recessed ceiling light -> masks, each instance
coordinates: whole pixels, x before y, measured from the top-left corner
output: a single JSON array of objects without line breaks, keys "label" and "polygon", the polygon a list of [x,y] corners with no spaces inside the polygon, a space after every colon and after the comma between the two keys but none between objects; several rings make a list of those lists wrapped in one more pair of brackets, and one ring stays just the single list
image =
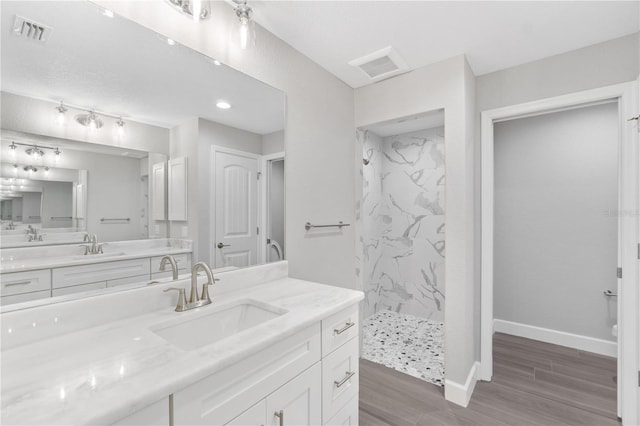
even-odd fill
[{"label": "recessed ceiling light", "polygon": [[172,38],[167,38],[167,43],[172,46],[176,44],[175,40],[171,39]]},{"label": "recessed ceiling light", "polygon": [[103,10],[102,14],[107,17],[112,18],[114,17],[114,12],[110,10],[106,9],[104,10]]},{"label": "recessed ceiling light", "polygon": [[224,101],[218,101],[216,104],[217,108],[223,109],[227,109],[231,108],[231,106],[228,102]]}]

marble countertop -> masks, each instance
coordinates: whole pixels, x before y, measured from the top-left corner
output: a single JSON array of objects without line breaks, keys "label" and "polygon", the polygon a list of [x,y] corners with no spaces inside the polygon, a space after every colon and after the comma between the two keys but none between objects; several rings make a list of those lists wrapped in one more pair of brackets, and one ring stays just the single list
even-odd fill
[{"label": "marble countertop", "polygon": [[[217,295],[213,293],[213,304],[196,310],[179,313],[168,307],[49,338],[12,347],[2,351],[1,424],[111,424],[189,385],[277,342],[361,300],[363,296],[361,292],[289,278],[280,278],[269,282]],[[265,303],[286,311],[283,315],[227,338],[222,341],[190,351],[181,350],[152,332],[149,328],[170,320],[202,315],[207,311],[214,312],[246,301]],[[158,292],[176,282],[136,291],[151,291]],[[21,330],[27,332],[31,324],[22,324]],[[50,322],[58,322],[58,316],[51,315]],[[3,321],[3,329],[11,325],[11,321]],[[23,313],[19,321],[26,322],[28,317]]]},{"label": "marble countertop", "polygon": [[[41,247],[6,249],[2,249],[2,260],[0,264],[0,273],[20,272],[43,269],[55,268],[105,262],[109,262],[164,255],[169,254],[174,255],[192,252],[191,246],[151,245],[137,247],[129,242],[105,243],[103,254],[87,255],[82,254],[84,249],[78,245],[62,245]],[[24,255],[30,251],[37,253],[33,256]]]}]

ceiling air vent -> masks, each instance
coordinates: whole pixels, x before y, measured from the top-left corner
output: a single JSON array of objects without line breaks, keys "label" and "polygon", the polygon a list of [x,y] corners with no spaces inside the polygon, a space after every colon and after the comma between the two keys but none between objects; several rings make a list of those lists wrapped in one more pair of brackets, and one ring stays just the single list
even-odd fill
[{"label": "ceiling air vent", "polygon": [[25,18],[18,15],[16,15],[14,20],[13,33],[17,36],[32,41],[40,43],[46,43],[53,29],[50,27]]},{"label": "ceiling air vent", "polygon": [[351,61],[348,64],[360,69],[363,72],[371,79],[375,81],[395,75],[396,75],[408,70],[408,66],[400,56],[394,51],[392,47],[388,47]]}]

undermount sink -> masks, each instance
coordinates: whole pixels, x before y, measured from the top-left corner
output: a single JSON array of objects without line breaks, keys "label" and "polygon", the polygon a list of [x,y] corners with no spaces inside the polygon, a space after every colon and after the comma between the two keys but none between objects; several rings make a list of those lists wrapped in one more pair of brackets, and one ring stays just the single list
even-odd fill
[{"label": "undermount sink", "polygon": [[150,330],[165,340],[185,350],[193,350],[214,343],[283,315],[286,310],[253,300],[239,302],[234,305],[216,310],[212,305],[205,306],[197,311],[177,313],[184,317],[170,322],[152,326]]},{"label": "undermount sink", "polygon": [[75,260],[86,260],[102,258],[107,257],[113,257],[122,256],[126,254],[127,253],[121,252],[114,253],[108,252],[105,253],[93,254],[82,255],[78,256],[73,256],[72,259]]}]

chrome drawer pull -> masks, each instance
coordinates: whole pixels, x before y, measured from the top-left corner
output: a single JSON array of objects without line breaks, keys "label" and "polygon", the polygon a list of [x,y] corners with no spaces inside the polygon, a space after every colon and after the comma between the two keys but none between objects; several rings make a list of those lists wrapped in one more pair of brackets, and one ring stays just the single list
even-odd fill
[{"label": "chrome drawer pull", "polygon": [[31,283],[31,281],[29,280],[27,281],[15,282],[7,283],[6,282],[5,287],[15,286],[22,285],[26,285]]},{"label": "chrome drawer pull", "polygon": [[339,329],[334,329],[334,334],[337,335],[341,334],[347,330],[355,325],[355,323],[353,322],[347,322],[343,328]]},{"label": "chrome drawer pull", "polygon": [[345,376],[342,380],[338,381],[334,381],[335,386],[339,388],[352,378],[355,374],[355,372],[351,372],[347,371]]},{"label": "chrome drawer pull", "polygon": [[279,410],[274,413],[275,416],[279,418],[279,426],[284,426],[284,414],[283,410]]}]

